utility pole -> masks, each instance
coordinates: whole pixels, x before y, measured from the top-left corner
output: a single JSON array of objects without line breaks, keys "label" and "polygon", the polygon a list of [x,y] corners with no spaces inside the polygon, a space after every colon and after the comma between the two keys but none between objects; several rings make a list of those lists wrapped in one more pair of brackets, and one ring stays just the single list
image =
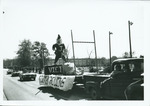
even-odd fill
[{"label": "utility pole", "polygon": [[[94,43],[95,53],[96,65],[96,69],[98,70],[97,56],[96,45],[95,33],[95,30],[93,30]],[[98,71],[97,72],[98,74]]]},{"label": "utility pole", "polygon": [[131,40],[131,36],[130,25],[134,24],[130,21],[128,21],[129,33],[129,39],[130,51],[130,56],[132,59],[132,49]]},{"label": "utility pole", "polygon": [[113,33],[109,31],[109,50],[110,62],[110,68],[111,66],[111,34],[113,34]]},{"label": "utility pole", "polygon": [[76,70],[75,65],[76,65],[75,60],[75,55],[74,48],[74,44],[72,43],[74,43],[72,30],[71,29],[71,34],[72,44],[73,56],[74,66],[75,72],[76,74]]}]

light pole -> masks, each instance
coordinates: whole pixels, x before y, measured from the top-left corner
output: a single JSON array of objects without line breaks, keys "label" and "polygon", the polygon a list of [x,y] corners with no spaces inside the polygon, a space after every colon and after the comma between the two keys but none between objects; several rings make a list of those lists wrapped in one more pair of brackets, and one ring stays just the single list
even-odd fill
[{"label": "light pole", "polygon": [[111,36],[110,35],[113,34],[113,33],[109,31],[109,50],[110,60],[110,67],[111,65]]},{"label": "light pole", "polygon": [[130,56],[132,59],[132,49],[131,42],[131,38],[130,25],[134,24],[132,23],[134,22],[128,21],[129,33],[129,39],[130,51]]}]

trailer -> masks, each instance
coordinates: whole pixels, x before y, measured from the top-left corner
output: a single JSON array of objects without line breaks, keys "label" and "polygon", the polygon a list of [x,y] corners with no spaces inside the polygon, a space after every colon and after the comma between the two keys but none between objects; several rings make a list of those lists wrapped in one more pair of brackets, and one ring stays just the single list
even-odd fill
[{"label": "trailer", "polygon": [[93,35],[94,41],[90,42],[92,41],[74,41],[73,38],[73,34],[71,29],[71,35],[72,45],[73,55],[74,63],[67,62],[63,64],[59,65],[45,66],[44,69],[44,74],[39,77],[39,81],[40,85],[53,87],[54,88],[59,89],[65,91],[71,90],[73,86],[73,85],[78,84],[84,84],[83,75],[84,77],[84,70],[82,70],[76,67],[75,60],[74,43],[87,43],[94,44],[95,52],[95,56],[96,66],[97,68],[97,60],[96,47],[95,36],[95,32],[93,29]]},{"label": "trailer", "polygon": [[[40,85],[48,86],[59,89],[65,91],[71,90],[73,86],[74,85],[78,83],[81,83],[82,85],[83,81],[82,83],[83,79],[83,75],[82,71],[83,72],[81,69],[79,74],[79,70],[77,74],[76,72],[75,74],[74,68],[73,66],[71,70],[70,67],[66,68],[67,67],[66,64],[74,64],[72,63],[67,63],[63,65],[61,65],[45,66],[44,71],[44,75],[42,75],[39,77],[39,81]],[[77,68],[76,71],[77,72]]]}]

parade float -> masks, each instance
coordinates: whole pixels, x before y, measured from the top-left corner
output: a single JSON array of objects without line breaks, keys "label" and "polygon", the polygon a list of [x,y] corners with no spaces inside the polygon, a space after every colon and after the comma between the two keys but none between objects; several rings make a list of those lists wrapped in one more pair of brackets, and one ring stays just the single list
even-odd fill
[{"label": "parade float", "polygon": [[45,66],[44,71],[44,75],[42,75],[39,77],[39,81],[40,85],[48,86],[59,89],[65,91],[71,90],[74,84],[77,83],[82,83],[82,80],[83,70],[79,70],[79,69],[75,67],[74,63],[66,63],[63,65],[59,65]]},{"label": "parade float", "polygon": [[[75,60],[74,43],[89,43],[94,44],[95,54],[95,62],[97,67],[97,60],[96,47],[95,36],[95,32],[93,29],[93,35],[94,41],[90,42],[92,41],[74,41],[73,38],[73,34],[71,29],[71,36],[72,44],[73,56],[74,62],[66,62],[63,64],[59,65],[45,66],[44,69],[44,74],[39,77],[39,81],[40,85],[56,88],[64,91],[67,91],[72,89],[74,84],[84,84],[83,77],[84,70],[76,67]],[[59,37],[60,40],[60,36],[56,39],[58,40]]]}]

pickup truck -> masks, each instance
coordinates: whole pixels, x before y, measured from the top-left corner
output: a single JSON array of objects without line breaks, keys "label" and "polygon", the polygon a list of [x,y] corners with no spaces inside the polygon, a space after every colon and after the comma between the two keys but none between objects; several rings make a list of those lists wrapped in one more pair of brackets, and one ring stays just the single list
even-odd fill
[{"label": "pickup truck", "polygon": [[[110,69],[109,72],[106,73],[106,72],[95,75],[85,75],[83,76],[85,89],[86,93],[90,94],[91,98],[95,100],[95,99],[116,100],[125,100],[127,99],[125,93],[126,89],[128,89],[130,84],[135,82],[141,79],[143,79],[144,76],[140,75],[143,73],[144,69],[144,59],[142,58],[126,58],[122,59],[118,59],[113,61]],[[139,93],[138,97],[130,95],[127,96],[130,97],[135,97],[131,99],[134,100],[136,100],[140,98],[140,100],[143,100],[143,93],[140,93],[145,91],[140,90],[138,90],[140,91],[136,93]],[[120,65],[120,73],[117,74],[112,76],[112,74],[116,68],[117,65]],[[133,94],[134,93],[129,93],[131,94]],[[127,91],[129,92],[129,90]]]}]

